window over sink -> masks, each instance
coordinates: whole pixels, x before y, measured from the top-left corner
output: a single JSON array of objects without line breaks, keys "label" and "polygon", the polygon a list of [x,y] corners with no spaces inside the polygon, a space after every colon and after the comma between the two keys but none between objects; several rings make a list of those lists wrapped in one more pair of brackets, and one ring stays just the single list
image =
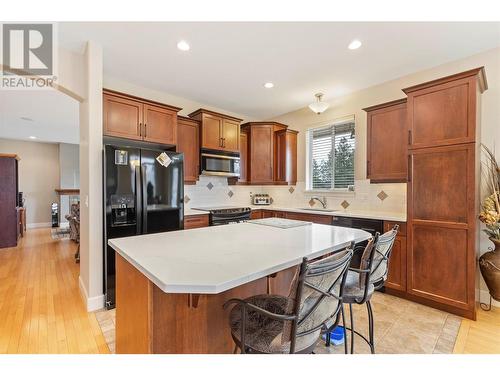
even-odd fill
[{"label": "window over sink", "polygon": [[353,190],[354,182],[354,163],[355,141],[355,120],[353,115],[349,117],[333,121],[331,125],[309,129],[306,136],[307,142],[307,179],[306,184],[308,190],[339,191],[348,191]]}]

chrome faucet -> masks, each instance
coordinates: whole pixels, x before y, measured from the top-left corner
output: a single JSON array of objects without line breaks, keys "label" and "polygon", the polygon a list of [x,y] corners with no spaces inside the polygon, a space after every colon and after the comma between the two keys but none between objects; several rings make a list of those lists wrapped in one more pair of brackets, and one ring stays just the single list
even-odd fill
[{"label": "chrome faucet", "polygon": [[323,209],[326,209],[327,207],[327,202],[326,197],[321,198],[317,197],[316,198],[315,196],[310,199],[315,200],[316,200],[320,202],[322,205]]}]

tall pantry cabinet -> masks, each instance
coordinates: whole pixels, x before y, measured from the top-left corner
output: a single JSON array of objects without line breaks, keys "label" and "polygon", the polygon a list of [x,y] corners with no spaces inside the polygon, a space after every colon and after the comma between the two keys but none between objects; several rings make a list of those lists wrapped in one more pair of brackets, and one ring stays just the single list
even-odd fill
[{"label": "tall pantry cabinet", "polygon": [[478,246],[478,227],[477,219],[478,207],[480,147],[479,129],[480,95],[487,88],[484,69],[478,68],[458,74],[404,89],[407,95],[408,145],[408,209],[407,248],[407,291],[414,299],[471,319],[475,319],[475,286],[476,250]]}]

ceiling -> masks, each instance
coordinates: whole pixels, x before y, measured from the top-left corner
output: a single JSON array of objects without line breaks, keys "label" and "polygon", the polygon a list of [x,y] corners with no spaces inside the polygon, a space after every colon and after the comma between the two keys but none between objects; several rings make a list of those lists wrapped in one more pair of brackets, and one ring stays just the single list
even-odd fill
[{"label": "ceiling", "polygon": [[[59,23],[59,42],[62,47],[82,53],[85,40],[94,40],[103,46],[105,75],[207,104],[258,119],[266,119],[301,108],[313,101],[315,92],[323,92],[327,100],[415,72],[500,46],[500,23],[273,23],[137,23]],[[175,46],[182,38],[192,46],[189,52],[180,52]],[[364,43],[358,50],[349,50],[347,46],[355,37]],[[270,81],[276,86],[271,89],[264,89],[263,84]]]},{"label": "ceiling", "polygon": [[30,136],[37,137],[32,141],[79,144],[79,102],[68,96],[55,90],[0,90],[0,138],[4,138],[31,141]]}]

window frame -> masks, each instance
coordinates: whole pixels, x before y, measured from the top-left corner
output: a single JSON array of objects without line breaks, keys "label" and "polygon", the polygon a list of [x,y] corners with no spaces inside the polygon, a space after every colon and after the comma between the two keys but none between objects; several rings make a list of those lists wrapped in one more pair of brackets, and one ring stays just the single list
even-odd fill
[{"label": "window frame", "polygon": [[[311,132],[318,130],[326,129],[350,122],[354,123],[354,128],[356,133],[356,119],[355,115],[350,115],[319,123],[306,129],[306,188],[305,193],[335,193],[349,195],[354,194],[354,190],[350,190],[349,188],[323,188],[325,189],[318,188],[314,189],[312,188],[313,178],[312,174],[313,170],[312,164],[313,160],[312,155],[312,142],[310,142],[311,136]],[[357,142],[357,137],[355,137],[354,148],[354,160],[356,156]],[[333,158],[332,168],[334,168],[335,162],[335,152]],[[353,167],[354,177],[355,175],[355,161]],[[335,174],[333,169],[332,174],[333,176]]]}]

